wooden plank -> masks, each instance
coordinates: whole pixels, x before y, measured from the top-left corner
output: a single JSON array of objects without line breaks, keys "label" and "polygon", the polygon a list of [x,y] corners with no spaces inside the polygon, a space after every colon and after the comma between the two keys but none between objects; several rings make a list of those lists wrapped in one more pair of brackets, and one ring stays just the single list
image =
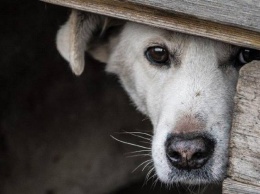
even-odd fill
[{"label": "wooden plank", "polygon": [[172,1],[168,0],[129,0],[127,1],[132,2],[165,10],[172,12],[176,12],[193,16],[203,19],[240,27],[247,29],[249,29],[260,32],[260,1],[258,0],[198,0],[176,0]]},{"label": "wooden plank", "polygon": [[240,28],[203,20],[198,19],[193,17],[175,14],[176,13],[163,12],[160,10],[131,3],[131,2],[119,0],[43,0],[43,1],[65,6],[81,10],[86,11],[97,13],[109,16],[123,19],[141,23],[176,31],[210,38],[217,40],[219,40],[236,45],[246,47],[260,49],[260,33]]},{"label": "wooden plank", "polygon": [[260,61],[254,61],[244,66],[240,71],[240,75],[237,87],[237,93],[235,97],[235,105],[233,121],[232,126],[230,148],[230,166],[228,172],[229,177],[237,181],[260,187],[260,148],[259,150],[260,142]]},{"label": "wooden plank", "polygon": [[223,184],[223,194],[260,194],[260,187],[258,187],[242,183],[240,183],[231,179],[226,179]]}]

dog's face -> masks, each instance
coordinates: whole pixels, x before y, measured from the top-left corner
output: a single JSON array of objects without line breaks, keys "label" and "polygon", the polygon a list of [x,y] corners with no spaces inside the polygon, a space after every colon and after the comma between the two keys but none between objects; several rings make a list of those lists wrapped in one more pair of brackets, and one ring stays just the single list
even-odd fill
[{"label": "dog's face", "polygon": [[154,130],[154,135],[152,145],[152,153],[154,164],[158,177],[165,182],[181,182],[193,184],[210,182],[222,180],[225,174],[228,156],[228,145],[233,99],[237,78],[237,72],[232,65],[238,49],[227,44],[203,38],[196,37],[154,28],[133,23],[127,23],[120,36],[118,43],[114,48],[108,61],[107,70],[118,75],[124,87],[135,103],[138,109],[150,117]]},{"label": "dog's face", "polygon": [[[107,63],[106,70],[118,75],[124,88],[135,103],[137,108],[149,117],[154,127],[154,134],[152,144],[152,155],[156,172],[161,181],[168,183],[177,182],[192,184],[209,183],[222,180],[225,175],[228,157],[228,146],[233,100],[237,78],[237,72],[233,64],[239,48],[221,42],[178,33],[156,28],[134,23],[126,23],[120,33],[104,43],[97,46],[92,46],[90,52],[96,58]],[[58,37],[58,47],[61,53],[65,56],[68,49],[63,50],[61,40],[65,40],[67,25],[60,30]],[[67,56],[68,61],[71,56]]]}]

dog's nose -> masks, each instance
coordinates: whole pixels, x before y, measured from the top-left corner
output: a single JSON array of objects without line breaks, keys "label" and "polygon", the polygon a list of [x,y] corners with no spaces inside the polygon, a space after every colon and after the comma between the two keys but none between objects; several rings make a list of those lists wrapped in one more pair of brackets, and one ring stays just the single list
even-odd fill
[{"label": "dog's nose", "polygon": [[190,170],[200,168],[206,163],[211,156],[214,150],[214,142],[208,138],[202,136],[192,137],[194,138],[178,137],[171,136],[173,137],[168,138],[166,142],[166,154],[170,164],[179,169],[188,170]]}]

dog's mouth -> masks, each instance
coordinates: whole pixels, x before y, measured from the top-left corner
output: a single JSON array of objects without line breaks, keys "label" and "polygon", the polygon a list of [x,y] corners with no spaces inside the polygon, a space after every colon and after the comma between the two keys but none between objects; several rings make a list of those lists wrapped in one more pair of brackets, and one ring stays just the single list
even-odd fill
[{"label": "dog's mouth", "polygon": [[213,181],[210,180],[214,180],[214,177],[211,172],[210,167],[211,166],[210,163],[208,163],[203,166],[203,167],[195,169],[185,169],[172,168],[168,175],[168,182],[174,183],[191,184],[195,185],[206,184]]}]

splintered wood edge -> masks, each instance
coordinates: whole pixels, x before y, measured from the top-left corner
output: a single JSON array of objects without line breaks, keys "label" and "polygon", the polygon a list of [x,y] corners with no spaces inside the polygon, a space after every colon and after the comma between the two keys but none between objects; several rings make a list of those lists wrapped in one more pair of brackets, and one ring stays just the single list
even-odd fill
[{"label": "splintered wood edge", "polygon": [[251,48],[260,49],[260,33],[253,31],[241,28],[218,23],[199,19],[189,16],[185,15],[181,15],[171,12],[171,13],[154,8],[139,5],[121,0],[42,0],[42,1],[76,9],[100,14],[108,16],[126,20],[145,24],[157,27],[180,32],[195,35],[209,38],[221,41],[239,46]]},{"label": "splintered wood edge", "polygon": [[228,178],[229,179],[225,179],[225,181],[223,183],[223,194],[259,194],[260,192],[260,187],[250,185],[238,182]]}]

